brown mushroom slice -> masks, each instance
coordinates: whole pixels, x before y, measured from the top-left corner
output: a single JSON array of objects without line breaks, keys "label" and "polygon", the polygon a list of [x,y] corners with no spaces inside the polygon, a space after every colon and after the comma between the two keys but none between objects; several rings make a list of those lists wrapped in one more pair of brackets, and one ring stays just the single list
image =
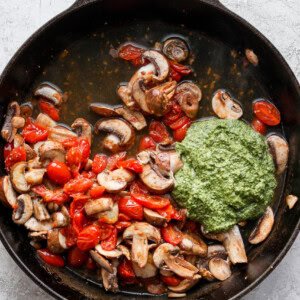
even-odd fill
[{"label": "brown mushroom slice", "polygon": [[276,167],[276,171],[277,175],[283,173],[286,168],[288,159],[289,151],[289,147],[286,141],[282,138],[277,135],[272,135],[267,138],[267,142],[269,146],[270,152],[273,158],[274,163]]},{"label": "brown mushroom slice", "polygon": [[257,224],[255,228],[252,232],[249,237],[249,243],[253,244],[257,244],[263,242],[269,235],[273,227],[274,221],[274,216],[272,208],[268,206],[265,211],[264,215],[259,219]]},{"label": "brown mushroom slice", "polygon": [[214,277],[215,278],[221,281],[223,281],[227,279],[231,276],[231,272],[230,265],[228,262],[223,259],[215,257],[209,261],[209,269],[211,273]]},{"label": "brown mushroom slice", "polygon": [[160,270],[160,274],[163,276],[174,276],[174,272],[170,271],[167,266],[163,266]]},{"label": "brown mushroom slice", "polygon": [[194,233],[183,233],[183,238],[180,244],[179,243],[179,247],[183,250],[188,254],[190,254],[204,257],[205,256],[207,255],[208,248],[204,241],[202,240],[200,236]]},{"label": "brown mushroom slice", "polygon": [[97,213],[109,210],[112,210],[113,206],[113,202],[112,198],[105,197],[101,197],[103,198],[100,198],[92,200],[92,199],[87,201],[84,206],[86,214],[89,216]]},{"label": "brown mushroom slice", "polygon": [[56,230],[49,230],[47,236],[47,247],[52,253],[56,254],[60,254],[64,252],[68,247],[66,243],[66,238],[60,231]]},{"label": "brown mushroom slice", "polygon": [[154,264],[153,260],[153,256],[152,253],[148,253],[148,257],[146,265],[142,268],[136,262],[132,262],[132,264],[133,270],[136,276],[142,278],[150,278],[156,276],[158,270]]},{"label": "brown mushroom slice", "polygon": [[25,178],[28,184],[30,185],[34,185],[41,184],[43,180],[44,174],[45,174],[47,170],[44,168],[36,169],[30,168],[25,174]]},{"label": "brown mushroom slice", "polygon": [[225,247],[222,245],[216,244],[214,245],[210,245],[208,246],[207,255],[208,258],[218,256],[218,257],[222,256],[223,257],[227,256],[227,253]]},{"label": "brown mushroom slice", "polygon": [[34,241],[42,241],[47,239],[47,237],[48,231],[41,231],[39,232],[30,232],[28,235],[28,237]]},{"label": "brown mushroom slice", "polygon": [[212,101],[212,108],[219,118],[224,119],[238,119],[242,117],[243,113],[243,111],[240,105],[233,98],[227,91],[223,90],[218,90],[214,95]]},{"label": "brown mushroom slice", "polygon": [[26,160],[28,161],[33,159],[37,157],[37,153],[35,151],[32,147],[25,143],[24,144],[24,148],[26,152]]},{"label": "brown mushroom slice", "polygon": [[13,147],[16,148],[24,146],[25,141],[23,137],[19,134],[17,132],[13,140]]},{"label": "brown mushroom slice", "polygon": [[107,211],[95,214],[93,217],[97,218],[99,222],[105,222],[103,223],[113,224],[117,222],[118,220],[119,211],[118,204],[119,203],[115,202],[113,207],[112,210]]},{"label": "brown mushroom slice", "polygon": [[166,40],[163,45],[163,53],[170,59],[179,63],[185,60],[186,60],[189,55],[189,52],[187,44],[181,39],[177,38],[172,38],[167,40]]},{"label": "brown mushroom slice", "polygon": [[56,106],[60,106],[62,104],[63,100],[63,94],[60,88],[53,84],[49,82],[42,82],[33,92],[34,96],[38,97],[42,97],[47,99],[54,103]]},{"label": "brown mushroom slice", "polygon": [[47,231],[52,229],[52,225],[50,221],[38,221],[36,218],[32,217],[25,223],[25,226],[28,230],[33,231]]},{"label": "brown mushroom slice", "polygon": [[159,52],[155,50],[146,50],[141,56],[141,61],[144,62],[145,60],[149,61],[153,64],[155,68],[156,74],[153,74],[149,75],[149,78],[145,78],[147,82],[148,81],[150,80],[155,81],[162,81],[166,79],[169,73],[169,63],[165,56]]},{"label": "brown mushroom slice", "polygon": [[131,260],[131,255],[129,250],[126,246],[122,245],[117,245],[117,246],[116,248],[121,251],[124,256],[129,260]]},{"label": "brown mushroom slice", "polygon": [[23,224],[27,222],[29,220],[33,213],[33,206],[32,201],[30,195],[26,194],[21,194],[21,195],[17,197],[17,210],[16,208],[13,212],[12,220],[13,218],[14,223],[19,224]]},{"label": "brown mushroom slice", "polygon": [[126,106],[122,106],[122,107],[115,108],[115,112],[126,120],[133,126],[138,130],[141,130],[147,126],[147,124],[145,118],[142,113],[137,111],[131,110]]},{"label": "brown mushroom slice", "polygon": [[20,193],[28,192],[29,191],[31,186],[27,182],[25,176],[25,171],[27,167],[27,163],[25,162],[19,162],[15,164],[14,164],[10,171],[11,180],[12,184],[16,191],[17,191]]},{"label": "brown mushroom slice", "polygon": [[182,293],[168,292],[168,297],[171,298],[181,298],[186,297],[186,293]]},{"label": "brown mushroom slice", "polygon": [[95,250],[101,255],[111,259],[114,258],[118,258],[122,256],[123,255],[122,251],[118,250],[120,249],[116,249],[109,251],[107,251],[102,248],[101,244],[99,244],[95,246]]},{"label": "brown mushroom slice", "polygon": [[20,105],[20,112],[21,118],[22,116],[25,120],[32,116],[33,109],[33,105],[29,102],[28,103],[24,103]]},{"label": "brown mushroom slice", "polygon": [[9,176],[3,176],[0,180],[0,199],[5,206],[14,208],[17,207],[17,196],[15,190],[14,190]]},{"label": "brown mushroom slice", "polygon": [[66,207],[63,206],[60,212],[56,212],[52,214],[53,224],[52,222],[52,227],[55,228],[60,227],[64,227],[70,224],[70,218],[69,213]]},{"label": "brown mushroom slice", "polygon": [[70,127],[76,132],[77,136],[81,139],[87,139],[90,145],[91,145],[92,141],[92,129],[90,123],[85,120],[86,119],[81,118],[77,118]]},{"label": "brown mushroom slice", "polygon": [[167,219],[155,211],[152,210],[148,208],[144,207],[143,209],[144,215],[145,220],[149,223],[154,226],[162,227],[166,224],[167,220]]},{"label": "brown mushroom slice", "polygon": [[156,245],[160,243],[161,237],[160,232],[153,226],[147,223],[143,222],[136,222],[129,227],[124,230],[123,236],[124,240],[132,240],[132,248],[131,253],[132,261],[137,263],[141,269],[142,268],[145,267],[147,263],[149,246],[148,248],[148,240],[153,241]]},{"label": "brown mushroom slice", "polygon": [[20,109],[19,104],[15,101],[14,101],[10,103],[9,102],[5,118],[4,123],[2,127],[1,133],[2,137],[6,142],[11,143],[13,140],[17,132],[17,130],[18,128],[13,126],[12,122],[13,118],[21,116],[20,115]]},{"label": "brown mushroom slice", "polygon": [[93,260],[108,272],[112,274],[113,273],[113,269],[111,265],[108,260],[107,260],[101,255],[97,252],[93,250],[90,250],[89,252]]},{"label": "brown mushroom slice", "polygon": [[168,286],[168,289],[172,291],[172,292],[181,293],[185,292],[192,288],[194,285],[198,283],[201,278],[201,275],[197,274],[195,274],[192,278],[188,279],[187,278],[183,280],[178,284],[180,285],[174,286]]},{"label": "brown mushroom slice", "polygon": [[171,100],[174,95],[176,86],[176,81],[170,81],[154,87],[150,89],[145,92],[146,99],[146,103],[150,111],[150,113],[155,115],[159,117],[164,115],[166,113],[170,106]]},{"label": "brown mushroom slice", "polygon": [[56,161],[65,162],[65,150],[61,143],[53,141],[47,141],[39,147],[39,151],[40,159],[44,167],[45,166],[46,167],[50,162],[55,160]]},{"label": "brown mushroom slice", "polygon": [[42,113],[40,113],[37,117],[35,121],[34,120],[34,124],[42,126],[48,129],[51,128],[56,127],[57,125],[57,123],[51,118],[47,115]]},{"label": "brown mushroom slice", "polygon": [[115,266],[113,266],[113,272],[111,273],[109,272],[104,268],[102,266],[101,271],[101,276],[103,281],[103,285],[106,291],[111,291],[115,293],[118,292],[118,286],[117,271],[117,267]]},{"label": "brown mushroom slice", "polygon": [[114,109],[107,105],[98,103],[93,103],[89,105],[90,110],[91,110],[99,115],[106,117],[113,117],[118,115],[118,113]]},{"label": "brown mushroom slice", "polygon": [[298,197],[294,195],[288,195],[285,200],[286,200],[286,204],[288,205],[289,209],[292,209],[297,202],[298,201]]},{"label": "brown mushroom slice", "polygon": [[50,216],[47,209],[44,204],[42,199],[39,199],[37,198],[33,200],[33,208],[34,216],[37,220],[42,221],[50,220]]},{"label": "brown mushroom slice", "polygon": [[191,118],[195,118],[198,112],[199,106],[199,101],[200,103],[202,97],[202,93],[199,87],[195,84],[191,82],[184,82],[178,85],[177,86],[175,92],[175,96],[180,106],[187,116]]},{"label": "brown mushroom slice", "polygon": [[249,49],[245,49],[245,54],[249,62],[255,66],[257,66],[259,62],[259,60],[257,56],[253,51],[254,50]]},{"label": "brown mushroom slice", "polygon": [[[102,131],[107,132],[119,138],[120,142],[117,141],[118,144],[112,150],[115,152],[121,151],[129,149],[133,146],[135,138],[135,134],[134,130],[130,124],[126,121],[121,119],[116,118],[112,118],[110,119],[106,119],[100,120],[96,123],[95,128],[95,132],[97,135],[99,131]],[[104,146],[106,146],[105,143]]]},{"label": "brown mushroom slice", "polygon": [[140,78],[134,82],[132,88],[132,96],[141,109],[143,111],[150,114],[151,112],[147,104],[146,99],[146,89],[145,84],[143,79]]},{"label": "brown mushroom slice", "polygon": [[156,164],[159,168],[168,172],[173,171],[171,172],[175,173],[184,166],[177,152],[175,151],[169,151],[167,152],[158,152],[155,158],[155,162]]},{"label": "brown mushroom slice", "polygon": [[57,126],[49,128],[48,140],[58,142],[60,143],[69,138],[76,138],[78,137],[77,134],[70,130],[62,126]]}]

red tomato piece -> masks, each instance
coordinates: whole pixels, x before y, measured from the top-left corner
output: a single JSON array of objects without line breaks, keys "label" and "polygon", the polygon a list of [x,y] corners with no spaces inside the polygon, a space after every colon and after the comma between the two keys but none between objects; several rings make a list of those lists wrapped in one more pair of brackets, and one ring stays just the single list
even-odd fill
[{"label": "red tomato piece", "polygon": [[178,82],[180,81],[181,77],[181,75],[172,68],[170,68],[169,75],[172,79]]},{"label": "red tomato piece", "polygon": [[150,193],[147,188],[141,181],[137,180],[136,180],[132,182],[130,186],[130,192],[131,196],[133,194],[140,194],[149,195]]},{"label": "red tomato piece", "polygon": [[142,220],[143,218],[143,208],[141,204],[140,204],[132,198],[130,197],[123,197],[125,198],[121,198],[118,203],[120,213],[123,213],[130,217],[130,218],[138,220]]},{"label": "red tomato piece", "polygon": [[140,151],[142,151],[147,149],[151,149],[155,150],[156,148],[156,144],[152,137],[150,136],[146,136],[140,141],[139,150]]},{"label": "red tomato piece", "polygon": [[160,278],[167,286],[175,286],[179,285],[179,284],[181,281],[178,277],[174,276],[165,276],[161,275]]},{"label": "red tomato piece", "polygon": [[74,176],[76,177],[79,175],[79,171],[81,167],[81,164],[83,160],[81,151],[80,151],[79,147],[73,147],[69,149],[66,155],[66,162],[67,164],[70,168]]},{"label": "red tomato piece", "polygon": [[117,271],[120,276],[124,279],[133,278],[135,278],[135,275],[132,266],[131,262],[125,258],[124,258],[120,264],[118,266]]},{"label": "red tomato piece", "polygon": [[136,194],[132,194],[132,196],[136,202],[140,203],[143,206],[152,209],[160,209],[165,207],[169,205],[170,203],[169,199],[158,196],[152,195]]},{"label": "red tomato piece", "polygon": [[106,167],[107,163],[107,157],[103,155],[97,154],[96,154],[93,161],[92,166],[92,171],[97,174],[101,173]]},{"label": "red tomato piece", "polygon": [[71,173],[68,168],[67,165],[62,162],[58,161],[53,161],[48,165],[47,170],[47,175],[49,178],[49,179],[58,184],[62,185],[68,182],[72,178]]},{"label": "red tomato piece", "polygon": [[92,271],[93,269],[94,271],[97,267],[96,264],[92,258],[90,257],[89,256],[86,262],[86,268]]},{"label": "red tomato piece", "polygon": [[60,229],[60,231],[66,238],[66,245],[69,247],[71,247],[75,245],[76,244],[78,235],[71,224],[69,224],[69,225],[65,227]]},{"label": "red tomato piece", "polygon": [[68,195],[64,193],[62,189],[58,189],[53,191],[48,189],[43,185],[41,184],[42,185],[38,185],[31,188],[31,190],[43,198],[45,202],[54,202],[58,204],[62,204],[70,199]]},{"label": "red tomato piece", "polygon": [[76,245],[70,249],[68,253],[68,264],[72,267],[79,267],[83,265],[87,260],[89,256],[88,252],[81,251]]},{"label": "red tomato piece", "polygon": [[144,63],[142,62],[141,57],[137,57],[137,58],[131,60],[134,66],[137,67],[142,66],[147,64],[149,62],[144,61]]},{"label": "red tomato piece", "polygon": [[149,129],[149,133],[155,142],[159,143],[163,143],[168,144],[172,142],[172,140],[164,124],[158,121],[152,121],[150,124]]},{"label": "red tomato piece", "polygon": [[64,265],[65,263],[63,258],[59,255],[57,255],[52,253],[47,249],[39,249],[41,250],[37,250],[37,252],[43,260],[47,263],[56,267],[64,267]]},{"label": "red tomato piece", "polygon": [[77,240],[77,245],[80,250],[85,251],[86,251],[95,247],[100,241],[100,237],[101,233],[99,227],[96,225],[92,225],[85,227],[79,234]]},{"label": "red tomato piece", "polygon": [[26,151],[24,147],[17,147],[10,151],[10,152],[6,158],[5,161],[5,168],[8,173],[13,165],[18,162],[25,161],[26,161]]},{"label": "red tomato piece", "polygon": [[123,213],[119,213],[118,220],[119,221],[129,221],[132,219],[130,217]]},{"label": "red tomato piece", "polygon": [[127,152],[122,152],[115,154],[109,157],[107,161],[106,169],[110,171],[114,170],[117,166],[117,164],[119,161],[123,161],[125,158],[127,154]]},{"label": "red tomato piece", "polygon": [[100,222],[99,221],[100,235],[100,240],[102,241],[107,239],[112,235],[114,230],[114,226],[112,225]]},{"label": "red tomato piece", "polygon": [[73,218],[72,222],[73,228],[76,232],[78,234],[87,226],[88,222],[88,221],[84,214],[80,211],[81,212],[77,211],[73,216]]},{"label": "red tomato piece", "polygon": [[262,134],[263,136],[265,133],[266,129],[266,125],[261,121],[257,118],[253,119],[253,120],[251,124],[251,127],[256,131]]},{"label": "red tomato piece", "polygon": [[184,116],[180,118],[170,125],[170,128],[174,130],[181,128],[185,125],[191,122],[190,118],[186,117],[188,116]]},{"label": "red tomato piece", "polygon": [[177,226],[171,223],[170,222],[167,226],[162,228],[162,235],[165,241],[173,245],[177,245],[182,241],[183,237],[182,233],[181,232],[177,227]]},{"label": "red tomato piece", "polygon": [[127,60],[133,60],[139,58],[141,55],[145,50],[141,48],[139,48],[130,44],[126,44],[128,45],[122,46],[119,50],[119,54],[118,54],[120,58]]},{"label": "red tomato piece", "polygon": [[260,121],[261,121],[267,125],[271,126],[275,126],[279,124],[281,120],[280,112],[278,110],[274,105],[266,101],[258,101],[254,103],[253,108],[254,113]]},{"label": "red tomato piece", "polygon": [[178,220],[176,221],[181,221],[185,220],[186,216],[186,211],[181,209],[180,210],[176,210],[172,205],[171,218],[171,219]]},{"label": "red tomato piece", "polygon": [[59,110],[56,108],[50,103],[46,101],[42,100],[40,100],[39,103],[40,110],[45,114],[47,115],[51,118],[56,121],[59,121],[60,117],[59,114]]},{"label": "red tomato piece", "polygon": [[82,154],[82,158],[83,162],[86,162],[88,159],[90,155],[90,145],[87,139],[80,139],[78,147],[80,150]]},{"label": "red tomato piece", "polygon": [[130,226],[131,226],[132,223],[128,221],[119,221],[115,223],[115,226],[118,231],[118,232],[122,232],[123,231]]},{"label": "red tomato piece", "polygon": [[90,171],[86,172],[88,171],[82,171],[81,175],[80,173],[81,177],[89,179],[94,179],[96,178],[96,174],[94,172]]},{"label": "red tomato piece", "polygon": [[78,141],[77,137],[72,137],[70,138],[69,138],[61,142],[64,147],[68,149],[74,147],[78,147]]},{"label": "red tomato piece", "polygon": [[174,102],[172,106],[172,108],[169,112],[164,115],[163,119],[163,123],[167,126],[169,126],[177,120],[185,115],[182,111],[180,106],[176,103]]},{"label": "red tomato piece", "polygon": [[135,172],[136,173],[142,173],[143,169],[142,165],[140,164],[138,160],[134,159],[130,159],[125,161],[120,161],[117,163],[117,167],[119,168],[123,168],[128,169]]},{"label": "red tomato piece", "polygon": [[105,191],[105,187],[101,186],[97,186],[90,189],[90,196],[94,199],[100,198],[103,194]]},{"label": "red tomato piece", "polygon": [[29,124],[25,126],[22,132],[22,136],[23,136],[26,142],[31,143],[37,143],[37,142],[46,140],[48,136],[48,131],[45,127],[35,124]]},{"label": "red tomato piece", "polygon": [[12,142],[10,143],[6,143],[4,147],[3,153],[4,159],[4,161],[13,149],[14,147],[14,143]]},{"label": "red tomato piece", "polygon": [[188,67],[173,61],[169,60],[170,65],[172,69],[182,75],[187,75],[191,73],[192,73],[192,69],[191,69]]},{"label": "red tomato piece", "polygon": [[80,195],[78,194],[74,196],[73,195],[74,199],[70,205],[70,209],[69,213],[71,218],[73,218],[77,212],[82,212],[84,208],[85,203],[90,199],[90,197],[85,195]]},{"label": "red tomato piece", "polygon": [[173,136],[175,141],[180,142],[185,138],[188,128],[191,126],[191,123],[188,123],[182,126],[182,127],[175,130],[174,129]]},{"label": "red tomato piece", "polygon": [[82,177],[78,177],[78,178],[70,180],[69,182],[65,184],[63,189],[65,193],[70,195],[73,194],[80,193],[84,193],[90,189],[93,184],[93,181],[90,179]]},{"label": "red tomato piece", "polygon": [[172,212],[173,208],[171,204],[161,209],[157,209],[157,212],[162,216],[166,218],[166,219],[168,223],[171,219]]},{"label": "red tomato piece", "polygon": [[118,232],[116,228],[114,227],[110,236],[107,238],[101,241],[101,246],[103,250],[107,251],[111,251],[115,249],[117,244],[117,236]]}]

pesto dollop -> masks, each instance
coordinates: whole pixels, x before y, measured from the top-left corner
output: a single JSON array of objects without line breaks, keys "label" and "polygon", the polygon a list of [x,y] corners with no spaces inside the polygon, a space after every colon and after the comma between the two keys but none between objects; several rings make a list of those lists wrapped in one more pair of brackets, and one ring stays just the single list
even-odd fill
[{"label": "pesto dollop", "polygon": [[218,232],[228,230],[238,222],[259,217],[271,201],[273,197],[276,184],[274,164],[264,137],[242,121],[232,120],[212,119],[195,123],[190,127],[184,140],[176,145],[176,150],[180,155],[184,165],[175,175],[175,187],[173,191],[173,195],[179,205],[188,209],[188,217],[201,223],[207,232]]}]

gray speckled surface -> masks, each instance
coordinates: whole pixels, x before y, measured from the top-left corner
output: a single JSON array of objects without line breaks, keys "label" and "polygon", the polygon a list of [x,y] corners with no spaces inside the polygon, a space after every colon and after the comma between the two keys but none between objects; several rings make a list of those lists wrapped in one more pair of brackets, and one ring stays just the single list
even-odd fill
[{"label": "gray speckled surface", "polygon": [[[259,30],[276,46],[286,59],[300,81],[300,0],[220,0],[224,5],[247,20]],[[0,73],[20,45],[36,30],[48,20],[71,5],[75,0],[0,0]],[[285,299],[292,300],[300,300],[300,237],[296,241],[284,259],[272,274],[252,292],[243,298],[247,300],[262,299],[279,300]],[[0,242],[0,299],[29,299],[33,300],[42,299],[52,299],[29,279],[19,268],[10,257]]]}]

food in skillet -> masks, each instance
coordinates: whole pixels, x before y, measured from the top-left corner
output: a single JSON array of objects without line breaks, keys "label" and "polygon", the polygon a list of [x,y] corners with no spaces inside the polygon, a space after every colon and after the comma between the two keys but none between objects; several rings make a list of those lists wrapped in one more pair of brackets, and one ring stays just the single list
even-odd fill
[{"label": "food in skillet", "polygon": [[[59,125],[60,109],[65,99],[61,90],[53,84],[43,82],[32,92],[39,105],[39,114],[34,118],[33,106],[27,103],[20,106],[15,100],[9,104],[1,134],[6,143],[4,150],[5,168],[8,175],[2,177],[0,198],[3,204],[13,209],[13,221],[26,227],[29,231],[29,237],[41,258],[46,262],[57,267],[62,267],[67,264],[75,268],[81,267],[98,273],[107,291],[117,292],[120,285],[144,285],[150,294],[168,293],[169,297],[183,297],[187,291],[201,280],[225,280],[231,276],[231,264],[247,263],[246,251],[238,223],[260,218],[248,240],[252,244],[257,244],[265,240],[272,230],[274,215],[270,206],[276,185],[275,177],[284,172],[288,158],[288,146],[285,140],[278,135],[264,136],[267,126],[277,126],[280,122],[280,114],[273,104],[261,98],[253,104],[254,119],[251,126],[239,120],[243,114],[243,107],[225,90],[218,90],[212,97],[212,109],[217,117],[196,122],[202,94],[200,87],[192,81],[181,81],[193,71],[180,63],[187,61],[189,51],[186,41],[176,38],[166,40],[160,49],[143,49],[130,44],[122,45],[119,50],[119,58],[132,62],[138,68],[127,84],[119,87],[118,94],[125,104],[115,108],[96,103],[91,105],[91,111],[102,117],[94,126],[94,134],[106,133],[102,143],[108,154],[100,153],[90,158],[92,143],[92,129],[87,119],[77,118],[70,127]],[[126,154],[136,143],[136,134],[144,129],[149,133],[140,141],[138,153],[132,156]],[[287,202],[291,208],[298,198],[290,195]]]}]

